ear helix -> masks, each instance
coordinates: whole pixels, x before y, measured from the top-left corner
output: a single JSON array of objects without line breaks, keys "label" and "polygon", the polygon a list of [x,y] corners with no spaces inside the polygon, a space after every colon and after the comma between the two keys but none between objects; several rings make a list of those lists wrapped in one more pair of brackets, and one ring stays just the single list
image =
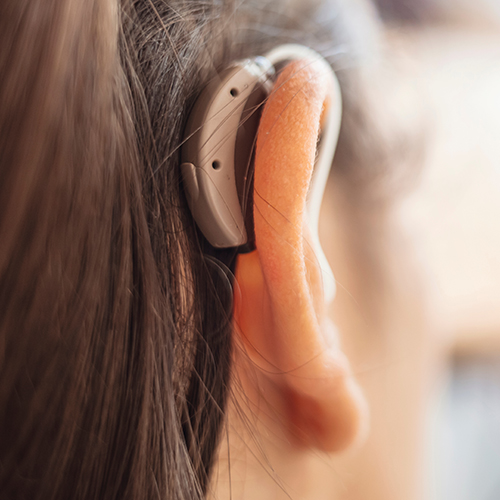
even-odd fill
[{"label": "ear helix", "polygon": [[336,286],[331,269],[319,241],[318,229],[321,204],[336,148],[340,129],[342,112],[342,100],[340,86],[337,78],[330,66],[318,53],[307,47],[294,44],[288,44],[277,47],[266,54],[266,58],[274,65],[287,61],[302,60],[312,62],[322,62],[323,70],[329,74],[330,84],[328,88],[328,95],[325,101],[326,115],[323,119],[324,124],[321,133],[321,140],[318,148],[316,160],[307,198],[307,218],[311,245],[323,276],[323,290],[325,302],[330,303],[334,298]]},{"label": "ear helix", "polygon": [[[235,278],[240,286],[241,296],[235,295],[235,324],[245,347],[243,351],[257,369],[258,385],[274,392],[273,400],[292,441],[330,451],[343,449],[355,440],[365,421],[364,403],[350,371],[349,364],[337,341],[337,336],[328,319],[325,301],[331,298],[334,289],[328,288],[330,272],[327,264],[315,259],[322,248],[311,243],[317,235],[317,219],[321,197],[330,165],[331,157],[315,165],[317,142],[320,133],[330,135],[335,143],[339,120],[328,121],[329,116],[340,116],[340,95],[336,90],[337,83],[331,70],[325,61],[317,57],[290,62],[279,75],[262,114],[258,133],[255,160],[255,231],[257,251],[248,255],[239,255]],[[234,366],[246,366],[242,360]]]}]

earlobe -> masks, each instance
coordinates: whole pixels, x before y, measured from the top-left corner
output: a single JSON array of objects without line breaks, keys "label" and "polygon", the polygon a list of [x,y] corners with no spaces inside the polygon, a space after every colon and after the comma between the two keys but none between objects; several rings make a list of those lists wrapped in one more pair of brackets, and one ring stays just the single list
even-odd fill
[{"label": "earlobe", "polygon": [[330,86],[335,84],[330,70],[323,61],[297,61],[286,67],[279,77],[263,112],[258,134],[255,165],[254,218],[257,251],[239,256],[236,275],[240,291],[235,296],[235,322],[249,356],[263,374],[284,413],[284,421],[290,436],[296,443],[330,451],[338,451],[348,446],[358,435],[365,422],[365,404],[350,372],[349,363],[339,348],[335,332],[328,320],[323,292],[325,273],[323,261],[316,258],[321,252],[314,234],[317,229],[309,225],[307,198],[314,167],[317,142],[325,107],[341,104],[327,101],[332,94]]}]

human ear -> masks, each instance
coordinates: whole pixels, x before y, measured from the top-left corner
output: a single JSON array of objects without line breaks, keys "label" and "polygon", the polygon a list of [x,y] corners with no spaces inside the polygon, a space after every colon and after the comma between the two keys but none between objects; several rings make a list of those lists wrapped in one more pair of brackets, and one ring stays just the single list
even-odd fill
[{"label": "human ear", "polygon": [[288,65],[278,78],[263,111],[258,133],[255,161],[254,198],[254,219],[256,251],[238,257],[236,272],[235,305],[235,329],[240,336],[245,353],[259,372],[259,385],[265,384],[281,414],[280,420],[286,428],[290,440],[300,446],[309,446],[328,451],[339,451],[350,445],[360,433],[366,421],[365,402],[351,373],[348,361],[339,346],[335,329],[327,317],[324,289],[325,280],[333,278],[330,270],[326,269],[316,237],[316,228],[309,226],[307,196],[313,174],[317,144],[322,122],[330,106],[340,106],[340,102],[329,102],[331,86],[335,84],[331,72],[324,62],[320,61],[297,61]]}]

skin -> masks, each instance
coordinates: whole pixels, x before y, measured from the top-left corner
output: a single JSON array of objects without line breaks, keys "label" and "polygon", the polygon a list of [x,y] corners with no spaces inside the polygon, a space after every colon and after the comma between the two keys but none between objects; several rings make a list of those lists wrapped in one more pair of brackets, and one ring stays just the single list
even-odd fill
[{"label": "skin", "polygon": [[[328,92],[328,74],[318,63],[301,72],[287,67],[266,107],[258,134],[255,173],[255,227],[257,251],[239,257],[236,274],[235,309],[235,340],[233,396],[228,412],[227,434],[222,442],[211,493],[214,499],[273,499],[418,500],[421,496],[423,484],[419,468],[423,436],[422,413],[428,380],[432,377],[433,358],[428,356],[427,325],[422,308],[419,271],[411,253],[412,241],[390,236],[401,232],[391,212],[384,208],[374,212],[369,225],[376,228],[385,244],[380,248],[382,273],[387,277],[384,287],[376,289],[377,276],[356,237],[366,229],[358,226],[357,210],[340,178],[328,187],[328,217],[322,219],[324,249],[340,285],[334,303],[326,304],[323,299],[320,270],[314,257],[306,211],[306,195],[312,172],[318,134]],[[372,415],[369,435],[367,405]]]},{"label": "skin", "polygon": [[258,133],[255,166],[255,193],[254,200],[256,252],[239,258],[236,276],[241,291],[236,296],[236,324],[246,348],[246,353],[260,372],[259,383],[272,387],[291,441],[300,446],[310,446],[326,451],[337,451],[346,447],[355,439],[363,425],[364,413],[363,400],[351,374],[349,363],[338,346],[335,331],[328,320],[322,290],[322,273],[314,256],[306,214],[306,198],[313,171],[317,139],[324,107],[332,80],[323,62],[306,63],[298,61],[286,67],[276,82],[275,89],[264,109]]}]

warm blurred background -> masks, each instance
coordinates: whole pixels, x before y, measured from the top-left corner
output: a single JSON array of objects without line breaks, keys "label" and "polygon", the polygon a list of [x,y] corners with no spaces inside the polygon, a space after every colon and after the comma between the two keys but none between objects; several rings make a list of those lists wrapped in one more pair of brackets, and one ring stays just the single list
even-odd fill
[{"label": "warm blurred background", "polygon": [[386,24],[390,47],[410,70],[422,96],[425,109],[428,149],[423,170],[416,189],[402,204],[400,213],[403,223],[419,243],[418,252],[432,290],[430,301],[436,332],[440,335],[447,364],[435,388],[429,419],[427,499],[436,500],[500,500],[500,0],[376,0]]}]

